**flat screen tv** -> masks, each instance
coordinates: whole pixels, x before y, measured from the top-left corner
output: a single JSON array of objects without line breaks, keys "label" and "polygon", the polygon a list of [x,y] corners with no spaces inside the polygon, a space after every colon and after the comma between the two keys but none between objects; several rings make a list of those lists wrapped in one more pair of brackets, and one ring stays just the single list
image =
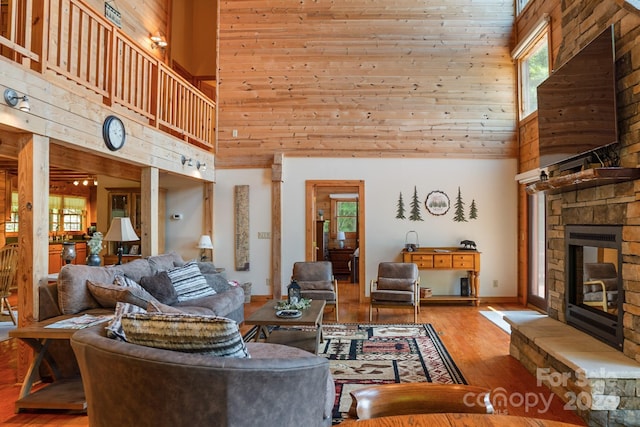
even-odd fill
[{"label": "flat screen tv", "polygon": [[537,88],[540,168],[583,158],[589,153],[597,149],[617,142],[615,57],[613,25],[599,35],[563,65],[555,71]]}]

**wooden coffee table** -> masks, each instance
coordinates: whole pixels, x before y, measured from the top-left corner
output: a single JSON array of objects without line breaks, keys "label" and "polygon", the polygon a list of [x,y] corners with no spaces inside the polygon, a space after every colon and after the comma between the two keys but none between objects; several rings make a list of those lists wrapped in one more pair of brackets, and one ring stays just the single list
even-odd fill
[{"label": "wooden coffee table", "polygon": [[[317,354],[318,346],[322,338],[322,325],[323,313],[326,302],[323,300],[312,300],[309,308],[302,310],[302,315],[297,318],[283,318],[276,316],[276,308],[277,300],[270,300],[245,320],[246,325],[258,325],[258,330],[255,337],[255,341],[259,340],[262,332],[266,338],[266,342],[286,345],[298,348]],[[268,326],[279,326],[284,328],[298,326],[310,326],[314,329],[310,331],[304,331],[292,329],[281,329],[275,330],[269,333]]]}]

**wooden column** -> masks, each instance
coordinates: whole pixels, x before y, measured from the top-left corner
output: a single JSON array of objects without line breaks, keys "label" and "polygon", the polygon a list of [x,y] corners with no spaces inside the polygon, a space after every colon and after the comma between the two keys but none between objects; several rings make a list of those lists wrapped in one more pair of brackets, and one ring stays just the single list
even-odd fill
[{"label": "wooden column", "polygon": [[142,256],[150,256],[160,254],[159,241],[159,172],[158,168],[152,167],[142,168],[141,179],[141,213],[142,217],[141,226],[141,252]]},{"label": "wooden column", "polygon": [[[17,285],[18,289],[18,325],[22,327],[30,324],[39,319],[39,302],[37,289],[40,283],[45,283],[47,279],[48,265],[49,197],[49,138],[37,135],[26,135],[19,137],[18,168],[19,218],[19,237]],[[20,344],[18,350],[18,379],[21,380],[25,375],[33,356],[31,351],[25,344]]]},{"label": "wooden column", "polygon": [[274,155],[274,162],[272,166],[272,210],[271,247],[272,269],[271,273],[272,295],[274,299],[281,299],[282,295],[282,284],[281,280],[282,274],[282,202],[283,164],[283,153],[278,153]]}]

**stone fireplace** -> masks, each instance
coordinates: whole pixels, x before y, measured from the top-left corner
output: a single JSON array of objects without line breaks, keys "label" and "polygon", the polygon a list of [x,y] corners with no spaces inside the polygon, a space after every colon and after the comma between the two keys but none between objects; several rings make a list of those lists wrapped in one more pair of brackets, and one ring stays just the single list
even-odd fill
[{"label": "stone fireplace", "polygon": [[[547,193],[547,272],[548,304],[547,315],[532,315],[520,318],[506,316],[511,326],[511,355],[521,362],[541,383],[546,385],[567,403],[567,408],[576,411],[591,426],[640,425],[640,308],[640,200],[640,179],[631,179],[581,189],[573,185]],[[590,281],[585,266],[594,263],[611,263],[617,266],[614,282],[618,288],[616,297],[609,298],[610,302],[590,305],[583,286]]]},{"label": "stone fireplace", "polygon": [[[567,227],[572,228],[576,224],[602,227],[615,225],[619,230],[620,241],[613,244],[602,242],[589,244],[599,247],[614,246],[620,250],[616,255],[620,280],[622,287],[619,304],[620,310],[616,313],[615,328],[621,327],[617,334],[621,342],[613,344],[627,356],[637,361],[640,360],[640,335],[636,331],[640,325],[640,248],[637,242],[640,231],[640,202],[636,201],[636,180],[547,195],[548,218],[547,243],[548,247],[547,284],[549,293],[548,308],[548,316],[567,324],[567,313],[571,313],[577,304],[567,302],[569,286],[566,279],[572,276],[568,267],[572,267],[574,275],[576,266],[567,265],[571,262],[571,254],[566,253],[572,246],[567,240]],[[576,326],[576,322],[570,314],[568,322]],[[591,320],[584,319],[581,325]],[[587,313],[594,310],[582,310]]]}]

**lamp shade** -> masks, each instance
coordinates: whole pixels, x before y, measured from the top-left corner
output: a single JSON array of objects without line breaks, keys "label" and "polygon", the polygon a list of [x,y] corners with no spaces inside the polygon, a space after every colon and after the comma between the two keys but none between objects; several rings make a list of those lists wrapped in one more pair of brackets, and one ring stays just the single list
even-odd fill
[{"label": "lamp shade", "polygon": [[213,249],[212,241],[209,235],[202,235],[199,240],[197,247],[197,248],[204,249]]},{"label": "lamp shade", "polygon": [[346,239],[345,232],[343,231],[339,231],[337,234],[337,240],[340,241],[344,241]]},{"label": "lamp shade", "polygon": [[129,217],[117,217],[113,218],[109,229],[107,233],[104,237],[104,241],[115,241],[119,242],[134,241],[140,240],[139,239],[134,230]]}]

